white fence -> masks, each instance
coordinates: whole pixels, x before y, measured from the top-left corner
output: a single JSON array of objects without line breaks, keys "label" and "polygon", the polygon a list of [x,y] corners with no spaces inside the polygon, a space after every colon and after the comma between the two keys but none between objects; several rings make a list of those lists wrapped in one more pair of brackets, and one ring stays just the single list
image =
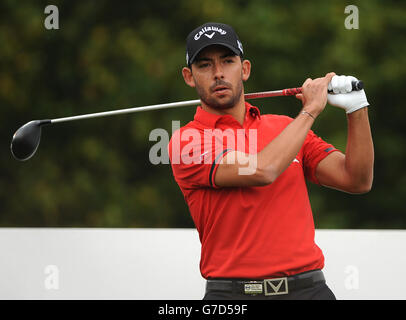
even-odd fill
[{"label": "white fence", "polygon": [[[205,281],[199,273],[200,245],[197,232],[193,229],[83,229],[61,228],[0,228],[0,299],[183,299],[201,299],[204,294]],[[328,284],[338,299],[405,299],[406,273],[406,230],[316,230],[316,242],[325,254],[326,264],[324,271]]]}]

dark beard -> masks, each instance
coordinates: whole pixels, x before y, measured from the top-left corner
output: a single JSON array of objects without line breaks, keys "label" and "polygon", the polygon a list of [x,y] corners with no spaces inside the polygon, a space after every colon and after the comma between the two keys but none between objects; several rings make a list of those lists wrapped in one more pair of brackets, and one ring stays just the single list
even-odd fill
[{"label": "dark beard", "polygon": [[[196,89],[199,96],[202,102],[214,109],[228,109],[233,107],[237,104],[241,97],[243,87],[242,80],[237,86],[236,90],[236,94],[232,95],[226,100],[221,102],[217,99],[211,97],[210,94],[206,93],[203,88],[196,84]],[[219,79],[209,90],[211,91],[214,87],[221,85],[228,86],[226,87],[231,88],[230,84]]]}]

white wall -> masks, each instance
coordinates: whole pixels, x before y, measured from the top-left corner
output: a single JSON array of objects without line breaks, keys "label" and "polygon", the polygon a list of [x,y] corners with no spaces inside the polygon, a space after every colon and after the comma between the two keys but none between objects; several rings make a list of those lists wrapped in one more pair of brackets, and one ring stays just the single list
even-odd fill
[{"label": "white wall", "polygon": [[[197,232],[193,229],[124,229],[0,228],[0,299],[201,299],[204,294],[205,281],[199,273],[200,245]],[[405,299],[406,278],[404,274],[406,269],[406,231],[370,230],[316,230],[316,242],[325,253],[326,263],[324,271],[328,284],[339,299]]]}]

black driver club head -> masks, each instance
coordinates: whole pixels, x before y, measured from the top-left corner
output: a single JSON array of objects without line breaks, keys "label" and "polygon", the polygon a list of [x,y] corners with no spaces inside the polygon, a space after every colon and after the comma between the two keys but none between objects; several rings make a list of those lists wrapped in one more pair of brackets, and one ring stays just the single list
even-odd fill
[{"label": "black driver club head", "polygon": [[30,159],[35,153],[39,145],[41,136],[41,126],[52,122],[49,120],[35,120],[27,123],[18,129],[13,136],[11,143],[11,151],[14,158],[20,161],[24,161]]}]

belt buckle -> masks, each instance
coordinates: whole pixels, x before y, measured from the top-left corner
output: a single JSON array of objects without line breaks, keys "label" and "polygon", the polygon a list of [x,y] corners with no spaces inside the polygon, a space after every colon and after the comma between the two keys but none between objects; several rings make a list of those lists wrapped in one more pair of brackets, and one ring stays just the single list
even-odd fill
[{"label": "belt buckle", "polygon": [[247,294],[253,295],[262,294],[263,292],[263,282],[261,281],[250,281],[244,284],[244,293]]},{"label": "belt buckle", "polygon": [[264,279],[264,291],[265,296],[288,294],[288,284],[287,277],[281,277],[283,278]]}]

